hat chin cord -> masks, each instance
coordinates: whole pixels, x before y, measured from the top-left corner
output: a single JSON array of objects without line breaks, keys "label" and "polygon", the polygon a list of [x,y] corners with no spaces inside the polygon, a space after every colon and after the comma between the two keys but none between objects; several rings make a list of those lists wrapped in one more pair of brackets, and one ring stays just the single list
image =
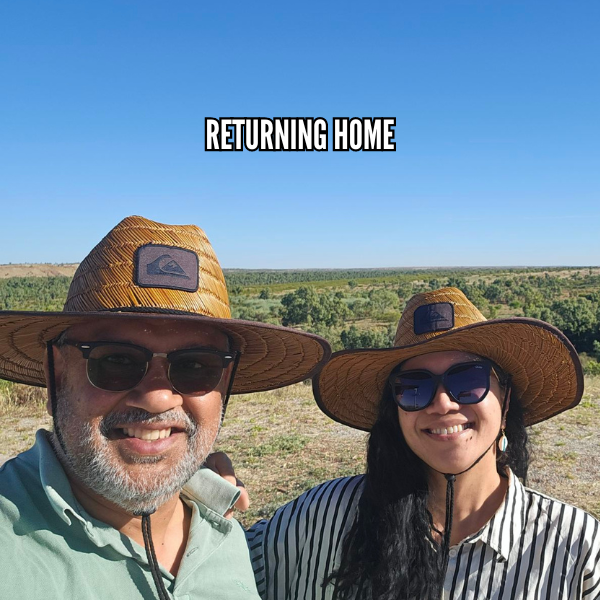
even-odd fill
[{"label": "hat chin cord", "polygon": [[136,516],[141,516],[142,520],[142,530],[147,558],[151,572],[158,594],[159,600],[170,600],[170,596],[165,588],[158,561],[156,555],[152,538],[150,515],[154,513],[155,509],[154,509],[136,514]]},{"label": "hat chin cord", "polygon": [[[454,486],[457,476],[461,475],[469,471],[479,463],[494,445],[502,433],[503,429],[501,426],[497,436],[488,447],[469,467],[458,473],[453,474],[449,473],[444,473],[428,465],[433,470],[443,475],[447,481],[444,534],[442,542],[442,552],[441,556],[442,564],[440,585],[443,589],[445,574],[448,566],[449,558],[450,541],[453,521],[454,497]],[[507,382],[502,408],[502,420],[506,415],[506,409],[508,397],[510,390],[510,386]]]},{"label": "hat chin cord", "polygon": [[[134,513],[134,515],[142,517],[142,531],[145,549],[150,569],[157,591],[159,600],[170,600],[170,596],[165,587],[160,571],[160,567],[156,555],[152,537],[150,516],[154,513],[156,509]],[[46,342],[49,378],[48,386],[51,405],[54,432],[57,440],[65,456],[68,456],[58,422],[57,415],[57,393],[53,352],[53,340]],[[235,373],[239,362],[240,354],[237,352],[225,397],[223,401],[221,420],[223,419],[229,398],[231,394]]]},{"label": "hat chin cord", "polygon": [[[154,513],[155,509],[133,514],[142,517],[142,531],[147,558],[152,576],[158,593],[159,600],[170,600],[170,596],[165,588],[160,572],[160,568],[157,560],[151,533],[150,515]],[[49,379],[48,386],[52,412],[53,427],[56,438],[65,456],[68,456],[62,435],[58,424],[57,413],[57,393],[53,352],[53,339],[46,343],[48,365]]]},{"label": "hat chin cord", "polygon": [[[150,516],[154,513],[156,509],[134,513],[134,516],[141,516],[142,522],[142,532],[146,554],[153,580],[157,590],[159,600],[170,600],[170,596],[165,587],[160,571],[160,567],[156,555],[152,537]],[[68,456],[62,435],[58,424],[57,413],[57,394],[53,350],[53,339],[46,343],[49,377],[49,392],[51,404],[54,433],[59,444],[65,456]],[[223,404],[221,419],[222,422],[230,395],[232,390],[235,374],[239,363],[240,355],[239,351],[236,355]]]},{"label": "hat chin cord", "polygon": [[67,456],[67,452],[57,418],[57,392],[55,375],[55,371],[53,350],[54,340],[46,341],[47,358],[48,364],[49,382],[48,389],[50,398],[53,426],[55,436],[65,456]]}]

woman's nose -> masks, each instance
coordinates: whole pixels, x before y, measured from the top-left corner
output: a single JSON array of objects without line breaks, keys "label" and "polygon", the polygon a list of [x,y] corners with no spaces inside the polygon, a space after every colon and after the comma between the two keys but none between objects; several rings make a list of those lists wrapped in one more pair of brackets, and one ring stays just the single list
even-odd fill
[{"label": "woman's nose", "polygon": [[430,405],[424,410],[426,410],[432,413],[445,414],[449,412],[458,410],[460,406],[450,395],[442,383],[440,382],[437,386],[434,397]]}]

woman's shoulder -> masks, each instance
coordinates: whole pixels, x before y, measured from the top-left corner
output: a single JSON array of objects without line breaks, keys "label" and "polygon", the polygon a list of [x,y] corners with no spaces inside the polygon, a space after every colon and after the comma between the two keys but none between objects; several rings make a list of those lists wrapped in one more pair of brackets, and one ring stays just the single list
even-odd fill
[{"label": "woman's shoulder", "polygon": [[258,522],[247,532],[251,538],[265,529],[271,530],[291,527],[297,524],[305,525],[316,520],[328,522],[338,521],[340,516],[346,517],[356,510],[364,482],[364,475],[355,475],[326,481],[315,486],[306,491],[295,499],[277,509],[273,516],[269,519]]},{"label": "woman's shoulder", "polygon": [[356,504],[360,496],[360,492],[364,483],[365,475],[355,475],[328,480],[309,489],[296,498],[278,509],[274,516],[305,514],[311,512],[318,512],[329,511]]},{"label": "woman's shoulder", "polygon": [[598,521],[598,519],[585,510],[567,502],[528,486],[529,485],[522,485],[525,496],[533,501],[541,502],[543,506],[555,516],[560,516],[561,512],[564,516],[565,512],[581,515],[587,515],[593,520]]},{"label": "woman's shoulder", "polygon": [[[547,528],[556,528],[562,536],[581,538],[583,536],[591,541],[600,531],[600,521],[595,517],[585,510],[529,487],[522,486],[525,502],[525,508],[529,508],[528,513],[533,516],[539,521],[542,514]],[[536,511],[530,509],[536,507]]]},{"label": "woman's shoulder", "polygon": [[342,477],[320,483],[299,496],[295,502],[302,503],[324,502],[329,502],[333,500],[349,500],[356,496],[356,492],[360,490],[364,484],[365,475],[356,475],[352,476]]}]

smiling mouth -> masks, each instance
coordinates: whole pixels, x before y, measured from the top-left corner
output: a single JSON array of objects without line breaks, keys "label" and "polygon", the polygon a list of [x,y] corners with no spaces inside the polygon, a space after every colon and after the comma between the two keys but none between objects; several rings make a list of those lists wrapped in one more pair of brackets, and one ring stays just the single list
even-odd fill
[{"label": "smiling mouth", "polygon": [[128,437],[134,437],[146,441],[152,441],[169,437],[171,434],[171,428],[161,429],[160,430],[156,429],[130,428],[123,428],[123,433]]},{"label": "smiling mouth", "polygon": [[172,427],[160,429],[151,429],[140,427],[126,427],[122,428],[115,428],[110,431],[109,438],[114,440],[136,438],[145,441],[154,441],[168,438],[177,433],[183,432],[184,430],[180,428],[176,428]]},{"label": "smiling mouth", "polygon": [[456,425],[449,427],[445,428],[425,429],[427,433],[435,435],[448,435],[461,432],[467,429],[472,429],[473,425],[472,423],[463,423],[465,424]]}]

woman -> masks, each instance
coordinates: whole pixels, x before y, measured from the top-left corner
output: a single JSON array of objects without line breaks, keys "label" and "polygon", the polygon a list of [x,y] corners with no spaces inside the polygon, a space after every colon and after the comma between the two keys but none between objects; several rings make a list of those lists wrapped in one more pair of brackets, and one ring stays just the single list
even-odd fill
[{"label": "woman", "polygon": [[271,520],[259,523],[248,533],[259,590],[264,598],[310,599],[314,598],[359,599],[551,599],[600,598],[600,523],[587,513],[523,487],[529,460],[525,426],[540,422],[576,405],[582,396],[583,380],[579,360],[569,341],[553,326],[531,319],[486,320],[459,290],[448,288],[412,297],[403,313],[393,348],[336,352],[313,384],[320,409],[337,421],[370,432],[366,475],[323,483],[279,510]]}]

